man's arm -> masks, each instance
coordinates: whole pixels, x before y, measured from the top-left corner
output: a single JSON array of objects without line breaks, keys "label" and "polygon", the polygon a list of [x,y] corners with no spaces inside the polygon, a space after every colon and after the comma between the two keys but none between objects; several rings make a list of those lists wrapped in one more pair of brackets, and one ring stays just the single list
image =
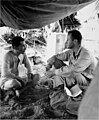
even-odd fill
[{"label": "man's arm", "polygon": [[33,72],[32,67],[32,66],[29,59],[28,58],[26,54],[24,54],[23,64],[25,64],[25,66],[27,69],[28,73],[32,73]]},{"label": "man's arm", "polygon": [[63,61],[68,61],[70,56],[71,50],[68,50],[66,51],[56,55],[56,58]]},{"label": "man's arm", "polygon": [[[47,63],[48,61],[48,67],[49,67],[53,65],[54,65],[55,61],[58,59],[64,61],[68,61],[70,55],[70,51],[72,50],[69,50],[63,53],[58,54],[53,56],[49,59],[48,59]],[[57,63],[56,62],[56,64],[57,64]]]},{"label": "man's arm", "polygon": [[77,61],[75,61],[77,62],[72,65],[66,66],[61,69],[60,70],[60,74],[68,74],[72,72],[81,73],[91,64],[91,60],[92,60],[89,53],[86,51],[85,51],[81,53]]},{"label": "man's arm", "polygon": [[29,81],[33,80],[34,75],[33,74],[32,66],[29,59],[28,58],[26,54],[24,54],[23,64],[24,62],[26,69],[27,67],[28,74],[27,72],[28,78]]}]

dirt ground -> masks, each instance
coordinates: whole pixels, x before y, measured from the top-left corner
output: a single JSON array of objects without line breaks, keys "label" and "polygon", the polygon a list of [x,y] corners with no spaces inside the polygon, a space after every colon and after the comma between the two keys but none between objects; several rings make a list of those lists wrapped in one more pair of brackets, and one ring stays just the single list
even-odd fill
[{"label": "dirt ground", "polygon": [[[0,98],[0,119],[18,119],[16,120],[21,119],[71,119],[76,120],[77,118],[77,116],[69,114],[70,113],[67,113],[65,109],[64,109],[62,114],[60,115],[57,110],[56,112],[52,107],[51,109],[49,95],[52,90],[43,88],[43,89],[34,88],[31,84],[27,85],[25,89],[23,89],[23,91],[21,93],[19,98],[13,96],[12,98],[7,99],[6,96],[10,93],[6,93],[5,98],[4,96],[4,100],[1,100]],[[0,96],[1,98],[1,93]]]}]

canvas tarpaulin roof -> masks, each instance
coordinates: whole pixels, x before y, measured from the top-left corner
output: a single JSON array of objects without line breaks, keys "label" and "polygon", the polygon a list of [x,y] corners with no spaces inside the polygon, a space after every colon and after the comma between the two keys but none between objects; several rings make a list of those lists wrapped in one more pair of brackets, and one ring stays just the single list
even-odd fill
[{"label": "canvas tarpaulin roof", "polygon": [[89,4],[95,1],[96,0],[1,0],[0,15],[0,26],[7,26],[18,29],[22,30],[24,29],[28,29],[39,28],[56,21],[61,19],[77,11]]}]

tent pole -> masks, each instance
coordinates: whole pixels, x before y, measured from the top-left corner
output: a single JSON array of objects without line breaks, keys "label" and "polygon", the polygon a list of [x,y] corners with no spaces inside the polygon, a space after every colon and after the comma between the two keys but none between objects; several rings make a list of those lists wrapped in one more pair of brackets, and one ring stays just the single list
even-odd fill
[{"label": "tent pole", "polygon": [[64,19],[62,19],[62,34],[64,30]]}]

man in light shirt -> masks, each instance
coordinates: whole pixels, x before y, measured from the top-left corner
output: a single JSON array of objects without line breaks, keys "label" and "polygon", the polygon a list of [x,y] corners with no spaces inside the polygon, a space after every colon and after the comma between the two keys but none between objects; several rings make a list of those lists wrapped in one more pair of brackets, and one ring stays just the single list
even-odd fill
[{"label": "man in light shirt", "polygon": [[[73,31],[69,31],[67,37],[67,41],[66,43],[68,51],[67,49],[67,51],[60,54],[55,55],[50,58],[47,62],[48,62],[47,69],[48,70],[50,70],[51,66],[55,65],[55,68],[59,68],[57,73],[53,77],[53,86],[54,88],[60,85],[65,84],[67,88],[68,87],[69,87],[76,83],[77,83],[81,89],[83,89],[87,88],[87,87],[91,81],[93,77],[95,68],[94,58],[93,58],[88,50],[81,46],[82,37],[81,33],[77,30],[71,30]],[[67,65],[59,67],[60,65],[58,61],[59,60],[64,61],[68,61],[69,63],[69,65]]]},{"label": "man in light shirt", "polygon": [[[26,55],[25,53],[26,47],[26,45],[24,39],[21,37],[17,36],[13,38],[12,41],[12,49],[7,52],[4,56],[2,66],[1,72],[0,87],[1,89],[6,91],[12,89],[16,91],[16,95],[17,93],[19,96],[18,90],[24,87],[28,82],[32,81],[33,77],[32,70],[29,60]],[[19,56],[21,55],[23,55],[23,60],[21,61],[23,65],[24,64],[27,70],[27,77],[23,77],[19,76],[19,72],[18,68],[20,61],[20,60]]]}]

